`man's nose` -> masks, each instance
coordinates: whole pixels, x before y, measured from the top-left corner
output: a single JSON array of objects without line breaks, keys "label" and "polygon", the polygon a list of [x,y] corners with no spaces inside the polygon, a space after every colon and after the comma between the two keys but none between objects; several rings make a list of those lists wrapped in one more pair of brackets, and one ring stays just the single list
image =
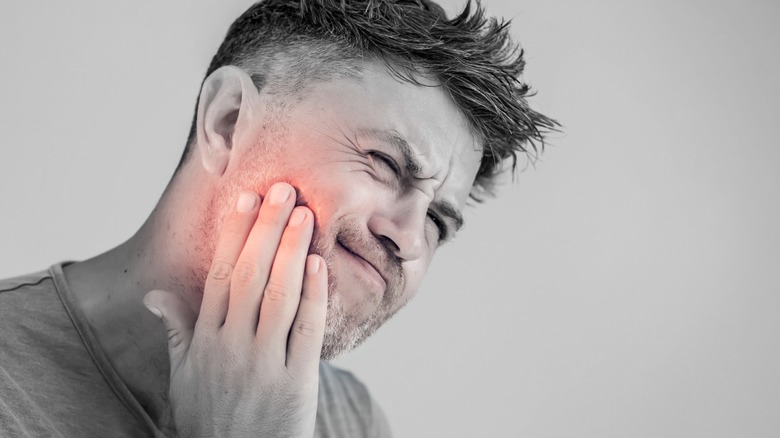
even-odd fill
[{"label": "man's nose", "polygon": [[420,258],[424,255],[426,247],[425,228],[425,221],[427,216],[428,202],[427,198],[418,193],[408,195],[398,202],[389,202],[379,206],[369,220],[368,227],[373,234],[381,239],[390,243],[395,255],[404,261],[412,261]]}]

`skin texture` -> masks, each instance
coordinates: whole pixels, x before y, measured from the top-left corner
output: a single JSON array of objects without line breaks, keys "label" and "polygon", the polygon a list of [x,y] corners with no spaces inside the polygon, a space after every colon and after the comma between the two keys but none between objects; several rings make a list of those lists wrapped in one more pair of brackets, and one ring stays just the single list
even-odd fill
[{"label": "skin texture", "polygon": [[[239,147],[242,152],[225,170],[226,188],[214,195],[215,212],[205,215],[199,238],[205,250],[201,257],[206,264],[220,225],[210,220],[228,208],[237,190],[252,188],[263,194],[274,181],[286,181],[298,189],[299,201],[313,209],[317,222],[312,251],[324,257],[331,273],[329,317],[323,357],[329,359],[356,346],[405,304],[417,291],[436,249],[442,244],[434,217],[444,221],[451,240],[456,228],[431,202],[446,201],[462,210],[482,156],[460,113],[439,88],[423,88],[400,83],[386,72],[382,65],[368,66],[360,81],[341,80],[317,84],[307,98],[277,122],[280,126],[256,123],[248,128],[247,147]],[[385,136],[405,138],[421,165],[420,174],[416,179],[407,173],[401,153]],[[371,275],[358,268],[363,262],[352,256],[346,247],[368,260],[385,277],[376,284]],[[380,154],[393,162],[403,175],[396,176],[391,166],[372,153]],[[270,104],[262,94],[253,106],[263,111]],[[367,130],[382,131],[382,136],[371,135]]]},{"label": "skin texture", "polygon": [[[318,356],[331,357],[354,347],[415,295],[441,239],[437,223],[444,223],[450,240],[456,227],[441,204],[446,201],[455,212],[463,210],[482,155],[463,117],[441,88],[399,82],[380,63],[368,63],[360,80],[336,80],[313,84],[303,100],[282,115],[276,108],[273,96],[257,91],[246,73],[234,67],[222,67],[205,81],[198,108],[196,153],[177,174],[148,220],[133,238],[102,256],[68,266],[64,271],[82,308],[114,366],[153,419],[164,430],[178,429],[190,436],[272,431],[280,436],[310,436],[314,421]],[[239,233],[232,218],[241,192],[258,194],[257,221],[247,220]],[[303,274],[307,252],[322,256],[324,283],[308,282]],[[316,305],[304,312],[306,284],[320,284],[320,289],[310,288],[311,296],[327,297],[327,316],[321,321]],[[283,207],[270,208],[269,188],[280,181],[292,194]],[[413,177],[393,139],[404,138],[419,166]],[[305,226],[286,226],[295,205],[306,214]],[[307,341],[294,342],[296,317],[305,322]],[[144,304],[162,314],[167,333],[140,302],[150,289]],[[217,270],[215,260],[235,268]],[[233,248],[219,261],[224,245]],[[290,364],[302,364],[289,373]]]},{"label": "skin texture", "polygon": [[305,207],[294,207],[294,191],[288,184],[280,183],[275,186],[260,208],[258,195],[248,192],[242,192],[225,222],[205,285],[200,311],[197,315],[177,294],[164,291],[151,291],[143,300],[151,312],[162,318],[167,330],[171,370],[171,403],[179,437],[247,436],[301,437],[313,435],[317,406],[317,373],[327,310],[327,273],[324,261],[317,255],[307,255],[313,227],[312,213]]}]

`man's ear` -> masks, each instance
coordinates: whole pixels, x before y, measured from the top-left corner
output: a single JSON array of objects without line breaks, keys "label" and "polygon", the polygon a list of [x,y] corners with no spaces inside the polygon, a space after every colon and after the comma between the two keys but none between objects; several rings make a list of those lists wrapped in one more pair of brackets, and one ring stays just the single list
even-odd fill
[{"label": "man's ear", "polygon": [[210,173],[217,175],[223,174],[230,160],[236,135],[240,130],[249,128],[257,110],[258,91],[248,74],[238,67],[232,66],[224,66],[214,71],[204,82],[199,98],[197,116],[197,146],[203,167]]}]

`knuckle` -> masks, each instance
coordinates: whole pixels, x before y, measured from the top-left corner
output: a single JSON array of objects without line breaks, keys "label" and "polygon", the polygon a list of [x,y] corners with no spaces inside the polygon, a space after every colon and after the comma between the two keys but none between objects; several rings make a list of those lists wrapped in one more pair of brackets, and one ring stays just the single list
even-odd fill
[{"label": "knuckle", "polygon": [[318,329],[317,325],[309,321],[303,320],[296,320],[293,326],[294,332],[302,336],[307,337],[314,337],[318,333]]},{"label": "knuckle", "polygon": [[241,262],[237,264],[235,269],[234,278],[238,281],[245,284],[250,283],[255,279],[258,273],[258,267],[252,263],[245,262]]},{"label": "knuckle", "polygon": [[272,211],[268,214],[265,214],[256,222],[255,227],[264,233],[278,232],[284,228],[287,218],[282,213],[281,209],[277,207],[273,207]]},{"label": "knuckle", "polygon": [[211,277],[216,280],[224,280],[229,278],[233,270],[233,266],[229,263],[225,261],[221,260],[215,260],[212,265],[211,272]]},{"label": "knuckle", "polygon": [[190,349],[188,353],[191,358],[195,364],[201,364],[208,363],[211,358],[211,351],[208,347],[208,344],[204,345],[204,343],[194,343]]},{"label": "knuckle", "polygon": [[290,296],[291,292],[289,288],[285,285],[281,283],[269,281],[269,282],[266,286],[264,294],[266,298],[270,301],[275,302],[282,302],[287,301]]}]

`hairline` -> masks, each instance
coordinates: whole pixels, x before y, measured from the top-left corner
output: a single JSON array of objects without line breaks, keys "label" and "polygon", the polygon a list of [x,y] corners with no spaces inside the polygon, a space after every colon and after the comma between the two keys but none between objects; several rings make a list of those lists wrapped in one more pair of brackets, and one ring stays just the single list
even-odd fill
[{"label": "hairline", "polygon": [[[282,111],[275,114],[275,121],[280,121],[299,104],[305,99],[304,94],[316,85],[341,79],[356,80],[362,79],[367,67],[373,63],[381,68],[399,83],[415,86],[439,88],[462,116],[469,133],[480,153],[484,153],[484,139],[480,131],[476,129],[464,110],[452,96],[449,89],[435,73],[419,70],[411,71],[401,63],[375,53],[371,53],[361,58],[350,54],[348,50],[337,48],[337,51],[345,56],[337,60],[321,59],[315,72],[320,73],[332,73],[338,76],[325,79],[320,79],[311,74],[302,76],[292,84],[285,87],[279,87],[278,81],[280,76],[294,67],[295,63],[286,65],[280,69],[276,68],[267,82],[259,84],[254,75],[250,74],[259,93],[264,93],[283,99]],[[454,222],[456,232],[462,229],[465,222],[462,213],[449,202],[439,205],[441,212]],[[401,135],[396,135],[397,145],[413,167],[420,167],[413,155],[407,142]],[[476,174],[469,187],[469,196],[473,198],[475,191],[481,189],[477,186],[479,179]],[[286,58],[292,57],[283,50],[277,49]],[[380,132],[376,131],[372,134],[393,134],[386,131]],[[325,41],[328,45],[336,46],[334,41]],[[238,65],[242,70],[247,71],[245,67]],[[305,42],[297,47],[307,46]]]},{"label": "hairline", "polygon": [[[338,79],[361,80],[367,66],[374,64],[379,66],[398,82],[423,87],[435,87],[442,90],[464,119],[471,135],[479,149],[484,153],[484,140],[482,135],[469,119],[464,110],[453,97],[449,89],[435,73],[424,71],[418,62],[418,70],[411,71],[401,63],[377,53],[359,54],[349,49],[339,45],[336,41],[307,39],[293,43],[272,42],[265,48],[270,56],[259,53],[234,65],[249,75],[258,93],[280,99],[280,105],[276,106],[271,114],[271,124],[278,126],[280,121],[305,99],[305,94],[318,84],[327,83]],[[309,53],[321,45],[329,46],[341,57],[337,58],[322,57],[299,62],[291,52],[298,50]],[[291,75],[294,79],[288,83],[284,83],[284,77],[301,64],[308,66],[310,71],[299,75]],[[476,175],[470,186],[470,197],[477,189],[479,179]],[[275,62],[268,63],[258,58],[273,58]],[[448,214],[456,221],[461,228],[463,221]],[[193,149],[195,144],[187,144],[188,148]],[[197,135],[191,141],[197,142]]]}]

